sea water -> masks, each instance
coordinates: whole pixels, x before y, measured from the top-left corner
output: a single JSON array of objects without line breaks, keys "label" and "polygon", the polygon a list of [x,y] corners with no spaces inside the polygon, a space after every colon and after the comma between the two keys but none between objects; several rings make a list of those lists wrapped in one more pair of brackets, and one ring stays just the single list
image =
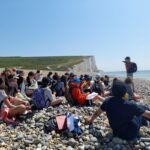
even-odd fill
[{"label": "sea water", "polygon": [[[141,70],[143,71],[138,71],[135,73],[134,74],[134,78],[137,78],[146,80],[150,80],[150,70]],[[105,72],[104,74],[109,76],[116,77],[126,77],[126,72],[124,71],[116,71],[112,72]]]}]

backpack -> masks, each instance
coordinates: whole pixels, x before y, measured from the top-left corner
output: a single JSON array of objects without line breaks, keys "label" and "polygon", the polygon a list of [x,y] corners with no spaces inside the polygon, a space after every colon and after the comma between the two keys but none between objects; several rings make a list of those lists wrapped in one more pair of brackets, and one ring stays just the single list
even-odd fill
[{"label": "backpack", "polygon": [[44,108],[45,107],[46,107],[47,102],[45,101],[44,90],[45,89],[39,88],[35,90],[34,90],[32,98],[33,102],[34,105],[36,109],[40,110]]},{"label": "backpack", "polygon": [[129,70],[129,73],[133,73],[137,72],[137,64],[133,62],[132,61],[131,66]]},{"label": "backpack", "polygon": [[48,133],[54,130],[55,131],[59,130],[58,129],[57,122],[56,124],[56,119],[54,118],[53,118],[49,119],[49,120],[44,122],[44,132],[47,133]]},{"label": "backpack", "polygon": [[55,131],[62,131],[66,129],[67,129],[67,119],[66,115],[58,115],[58,116],[51,118],[47,121],[44,122],[44,129],[45,133],[48,133],[54,130]]}]

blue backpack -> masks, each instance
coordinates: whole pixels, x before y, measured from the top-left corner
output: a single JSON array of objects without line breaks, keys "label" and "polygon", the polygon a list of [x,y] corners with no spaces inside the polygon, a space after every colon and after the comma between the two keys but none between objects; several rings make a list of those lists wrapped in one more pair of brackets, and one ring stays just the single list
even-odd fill
[{"label": "blue backpack", "polygon": [[34,108],[40,110],[43,109],[45,106],[46,108],[47,102],[45,99],[44,93],[44,89],[40,88],[34,90],[32,98],[34,106],[36,107]]}]

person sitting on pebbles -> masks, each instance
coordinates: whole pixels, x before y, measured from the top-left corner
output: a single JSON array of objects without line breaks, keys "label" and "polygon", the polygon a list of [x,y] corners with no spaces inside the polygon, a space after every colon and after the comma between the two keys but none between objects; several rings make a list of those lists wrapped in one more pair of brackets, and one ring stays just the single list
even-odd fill
[{"label": "person sitting on pebbles", "polygon": [[45,77],[42,79],[41,86],[42,87],[40,87],[33,92],[32,99],[32,105],[33,103],[32,109],[35,110],[42,110],[44,108],[48,108],[50,106],[57,106],[63,102],[63,98],[61,97],[55,97],[55,95],[52,95],[52,92],[50,88],[51,87],[51,83],[49,79],[50,78]]},{"label": "person sitting on pebbles", "polygon": [[134,100],[138,102],[139,100],[140,102],[141,97],[134,92],[134,88],[133,85],[134,85],[132,80],[130,79],[132,78],[127,77],[124,82],[125,82],[127,90],[129,100]]},{"label": "person sitting on pebbles", "polygon": [[63,98],[61,97],[57,97],[54,95],[52,95],[52,92],[50,88],[51,87],[51,83],[49,79],[46,77],[45,76],[42,80],[42,84],[40,88],[38,89],[42,89],[44,92],[44,99],[46,103],[45,107],[44,105],[45,108],[51,106],[56,106],[62,103],[63,102]]},{"label": "person sitting on pebbles", "polygon": [[5,119],[10,118],[15,118],[17,115],[22,114],[27,110],[31,110],[31,107],[28,102],[26,102],[20,99],[14,98],[16,97],[9,96],[6,94],[5,89],[5,83],[3,79],[1,77],[0,79],[0,114],[2,119],[6,121],[8,121]]},{"label": "person sitting on pebbles", "polygon": [[91,124],[98,116],[104,112],[106,112],[108,120],[109,120],[110,127],[111,127],[113,131],[113,135],[126,140],[134,140],[138,138],[139,138],[139,131],[141,126],[144,125],[148,125],[149,123],[149,121],[145,120],[145,118],[150,119],[150,111],[146,110],[143,106],[139,105],[138,105],[133,101],[124,100],[123,98],[127,91],[125,84],[122,82],[117,80],[112,87],[112,90],[113,96],[104,101],[100,108],[98,108],[94,114],[90,117],[86,118],[85,122],[87,123],[85,124]]},{"label": "person sitting on pebbles", "polygon": [[97,100],[104,101],[104,98],[99,95],[96,93],[90,93],[92,94],[86,93],[82,93],[80,88],[80,84],[81,84],[80,78],[77,78],[77,77],[73,79],[71,84],[70,85],[70,90],[72,98],[77,102],[77,104],[81,105],[82,106],[86,105],[90,105],[89,102],[89,100],[93,102],[93,101]]},{"label": "person sitting on pebbles", "polygon": [[34,91],[34,90],[38,88],[38,84],[36,80],[35,79],[35,73],[31,71],[31,72],[28,73],[28,75],[26,79],[26,86],[25,84],[26,88],[25,86],[26,90],[26,94],[28,97],[32,97],[32,95]]}]

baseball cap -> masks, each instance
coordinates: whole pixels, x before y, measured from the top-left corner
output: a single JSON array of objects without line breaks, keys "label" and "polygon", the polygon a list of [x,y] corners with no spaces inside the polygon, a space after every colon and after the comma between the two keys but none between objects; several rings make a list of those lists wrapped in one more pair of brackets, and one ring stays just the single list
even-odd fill
[{"label": "baseball cap", "polygon": [[71,81],[73,82],[80,83],[81,82],[80,78],[75,78]]}]

